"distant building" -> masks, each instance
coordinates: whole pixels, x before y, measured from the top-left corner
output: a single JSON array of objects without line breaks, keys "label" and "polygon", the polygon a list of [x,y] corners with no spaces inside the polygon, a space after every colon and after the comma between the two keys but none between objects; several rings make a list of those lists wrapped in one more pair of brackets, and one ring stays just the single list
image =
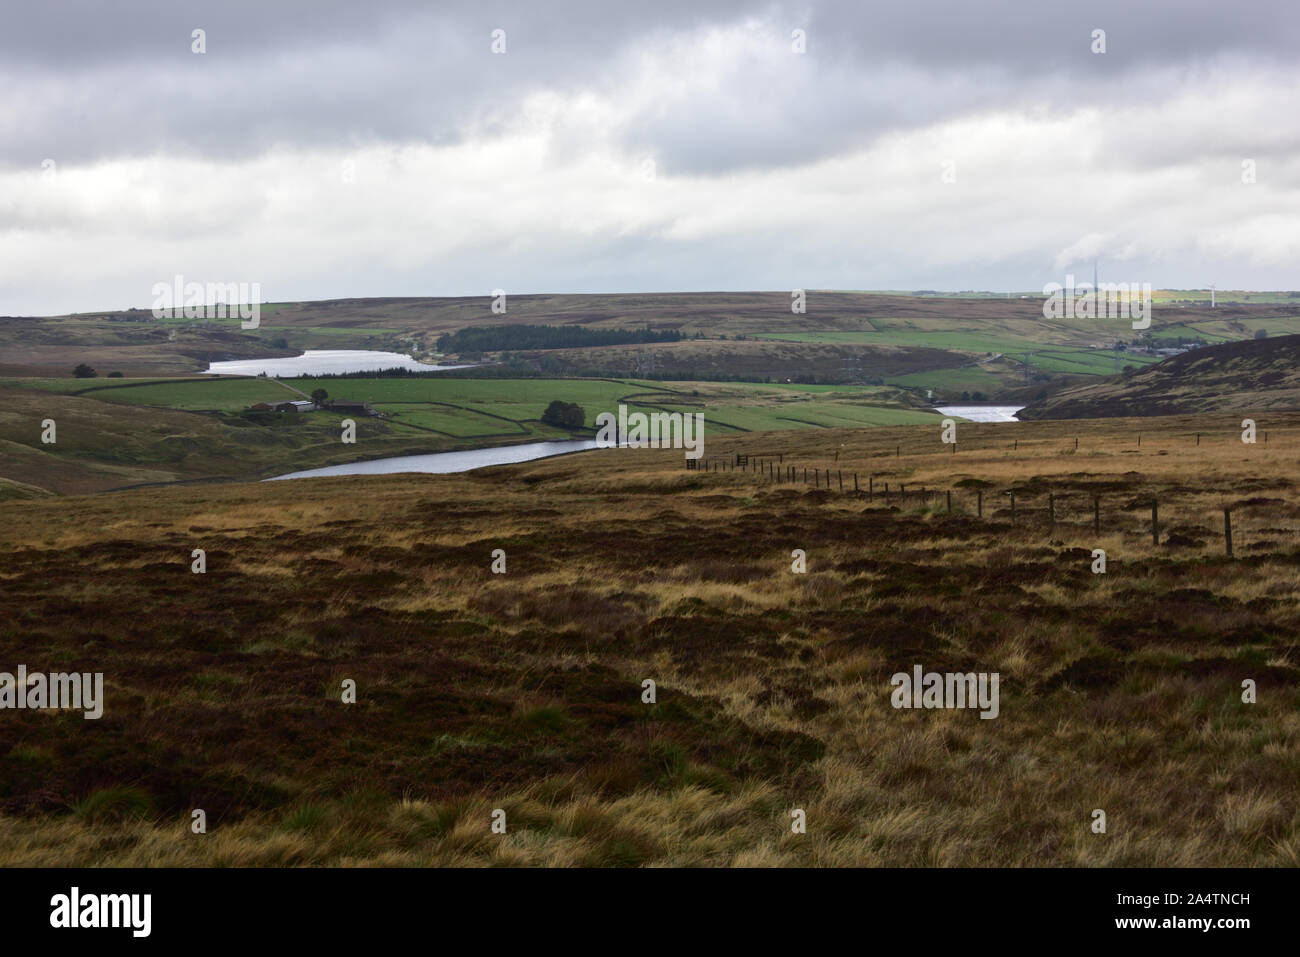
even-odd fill
[{"label": "distant building", "polygon": [[347,413],[367,415],[375,415],[374,410],[368,402],[340,399],[330,401],[329,406],[332,411]]}]

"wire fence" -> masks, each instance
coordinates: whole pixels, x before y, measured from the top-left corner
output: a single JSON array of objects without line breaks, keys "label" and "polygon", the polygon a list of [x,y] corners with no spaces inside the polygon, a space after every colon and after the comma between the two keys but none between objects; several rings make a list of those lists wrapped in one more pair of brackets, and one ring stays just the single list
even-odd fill
[{"label": "wire fence", "polygon": [[[1247,500],[1244,510],[1227,506],[1207,520],[1205,508],[1191,509],[1173,496],[1163,496],[1166,511],[1162,519],[1162,495],[1139,493],[1123,496],[1117,512],[1113,496],[1034,491],[1023,488],[999,489],[992,483],[970,478],[953,488],[943,488],[853,471],[786,463],[783,455],[732,454],[685,461],[688,470],[722,473],[744,473],[773,484],[795,484],[856,497],[869,503],[901,508],[910,505],[947,514],[960,514],[1000,520],[1026,528],[1045,528],[1050,532],[1091,530],[1094,535],[1135,532],[1130,516],[1136,513],[1144,517],[1136,533],[1150,536],[1152,545],[1204,546],[1210,537],[1221,538],[1224,553],[1231,558],[1242,546],[1243,528],[1241,510],[1250,518],[1253,548],[1278,544],[1277,537],[1300,536],[1300,528],[1277,527],[1277,505],[1291,504],[1277,499]],[[1254,507],[1274,506],[1266,526],[1258,523]],[[1300,506],[1291,507],[1300,518]]]}]

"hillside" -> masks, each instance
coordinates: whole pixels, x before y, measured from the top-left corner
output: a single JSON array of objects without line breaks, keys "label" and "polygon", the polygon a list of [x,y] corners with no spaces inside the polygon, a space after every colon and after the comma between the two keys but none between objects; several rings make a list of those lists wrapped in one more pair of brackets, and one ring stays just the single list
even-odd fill
[{"label": "hillside", "polygon": [[[14,709],[0,725],[0,865],[419,865],[1292,866],[1299,862],[1300,500],[1293,474],[1300,415],[1278,416],[1270,444],[1243,449],[1220,419],[1132,420],[961,425],[962,447],[946,451],[930,426],[719,437],[709,450],[710,471],[687,471],[677,451],[607,450],[453,476],[408,475],[147,489],[106,495],[0,501],[0,658],[32,670],[104,671],[103,717]],[[1001,675],[997,720],[967,709],[901,710],[891,704],[891,676],[915,667]],[[734,451],[776,457],[799,478],[777,484],[757,470],[714,471]],[[1223,556],[1222,508],[1232,506],[1237,559]],[[804,468],[845,475],[844,491],[803,481]],[[1104,839],[1087,827],[1097,806],[1111,815]],[[204,809],[210,833],[190,839],[192,809]],[[1160,544],[1152,544],[1149,501],[1160,498]],[[791,833],[791,809],[807,812],[807,834]],[[1089,571],[1097,547],[1111,558],[1105,575]],[[1258,682],[1258,703],[1242,704],[1242,680]],[[490,832],[492,809],[506,811],[508,833]],[[806,551],[806,573],[792,571],[791,549]],[[497,547],[509,558],[503,575],[489,567]],[[192,572],[193,549],[206,550],[205,573]],[[355,681],[356,703],[343,701],[343,681]]]},{"label": "hillside", "polygon": [[1019,414],[1022,419],[1052,419],[1174,415],[1202,413],[1238,413],[1300,409],[1300,334],[1282,337],[1229,343],[1191,351],[1165,360],[1127,376],[1111,377],[1097,383],[1069,388],[1027,407]]},{"label": "hillside", "polygon": [[[542,413],[551,400],[575,402],[585,410],[587,428],[573,434],[592,438],[597,415],[625,403],[634,409],[703,412],[710,436],[737,432],[866,427],[940,421],[911,393],[887,387],[736,383],[655,383],[602,379],[431,378],[274,379],[201,377],[180,379],[0,379],[0,477],[67,495],[136,485],[219,479],[249,479],[357,460],[570,437],[570,433],[541,422]],[[304,416],[245,411],[252,403],[297,398],[319,386],[334,396],[370,402],[383,418],[362,417],[354,445],[339,442],[342,414],[323,409]],[[48,418],[57,422],[57,443],[43,443],[40,424]]]},{"label": "hillside", "polygon": [[[1141,366],[1153,357],[1112,352],[1115,342],[1134,338],[1130,324],[1113,320],[1045,319],[1037,297],[944,296],[808,290],[804,312],[792,312],[790,291],[584,295],[510,294],[503,312],[492,312],[490,296],[362,299],[262,304],[259,328],[241,331],[238,318],[206,320],[156,319],[145,309],[39,318],[0,318],[0,376],[67,376],[78,362],[133,377],[199,373],[213,359],[290,354],[305,349],[375,349],[405,352],[430,361],[440,354],[438,339],[464,329],[540,325],[607,333],[628,329],[681,336],[681,341],[547,350],[530,348],[530,339],[473,357],[509,364],[508,373],[652,378],[884,384],[934,392],[937,399],[961,400],[979,393],[990,399],[1032,385],[1036,394],[1116,371],[1118,357]],[[1150,334],[1168,345],[1186,339],[1211,343],[1248,339],[1260,328],[1272,335],[1300,333],[1300,303],[1287,299],[1223,303],[1213,310],[1204,302],[1157,296]]]}]

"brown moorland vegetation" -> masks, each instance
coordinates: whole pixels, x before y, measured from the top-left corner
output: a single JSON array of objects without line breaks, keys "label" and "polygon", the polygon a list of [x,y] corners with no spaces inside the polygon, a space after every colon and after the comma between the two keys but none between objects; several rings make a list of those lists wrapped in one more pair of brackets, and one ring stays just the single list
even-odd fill
[{"label": "brown moorland vegetation", "polygon": [[[530,324],[681,332],[689,341],[653,347],[656,370],[669,377],[818,375],[839,381],[957,368],[987,354],[1051,344],[1081,347],[1134,336],[1129,322],[1113,320],[1045,320],[1040,297],[946,296],[835,290],[808,290],[806,312],[792,313],[790,290],[620,294],[511,294],[506,313],[492,313],[490,296],[370,298],[262,304],[257,330],[241,330],[238,316],[208,320],[154,319],[149,308],[36,318],[0,316],[0,376],[62,376],[84,361],[104,374],[117,369],[130,378],[202,372],[212,360],[296,354],[300,349],[393,349],[431,356],[441,335],[471,326]],[[1194,298],[1172,300],[1161,294],[1151,330],[1163,334],[1244,340],[1263,326],[1273,335],[1296,329],[1297,301],[1286,296],[1239,302],[1220,301],[1217,309]],[[597,347],[548,354],[560,373],[639,375],[636,361],[646,350]],[[1023,373],[1007,364],[989,366],[1004,389],[1024,384]],[[1063,373],[1097,371],[1069,366],[1039,375],[1059,385],[1077,378]],[[829,334],[834,342],[797,341]]]},{"label": "brown moorland vegetation", "polygon": [[1107,377],[1104,381],[1072,387],[1033,404],[1021,412],[1022,418],[1061,419],[1123,415],[1165,415],[1213,412],[1226,413],[1300,409],[1300,334],[1226,343],[1177,355],[1127,376]]},{"label": "brown moorland vegetation", "polygon": [[[929,426],[709,437],[711,471],[685,470],[680,451],[606,450],[459,475],[362,477],[162,489],[0,502],[0,670],[105,672],[105,714],[6,710],[0,724],[0,861],[8,865],[1300,865],[1300,648],[1300,498],[1294,482],[1300,415],[1261,415],[1259,443],[1243,445],[1236,416],[959,426],[956,453]],[[918,663],[927,670],[1000,673],[1000,716],[985,721],[973,710],[894,710],[888,678]],[[736,467],[736,452],[801,470],[795,483]],[[1223,555],[1222,508],[1234,508],[1235,557]],[[190,833],[191,809],[207,811],[208,834]],[[793,808],[807,811],[807,834],[790,833]],[[189,571],[194,548],[206,549],[206,575]],[[1242,680],[1258,683],[1258,704],[1242,703]],[[807,574],[791,573],[792,550],[807,552]],[[1107,811],[1107,834],[1089,830],[1095,808]],[[489,830],[495,808],[507,812],[507,834]],[[1106,574],[1091,573],[1095,547],[1108,554]],[[343,680],[357,682],[356,704],[340,702]],[[507,552],[506,574],[489,570],[495,548]],[[1159,544],[1152,544],[1151,499],[1159,501]],[[657,682],[657,703],[642,703],[643,680]],[[1093,497],[1100,498],[1101,535],[1093,532]]]}]

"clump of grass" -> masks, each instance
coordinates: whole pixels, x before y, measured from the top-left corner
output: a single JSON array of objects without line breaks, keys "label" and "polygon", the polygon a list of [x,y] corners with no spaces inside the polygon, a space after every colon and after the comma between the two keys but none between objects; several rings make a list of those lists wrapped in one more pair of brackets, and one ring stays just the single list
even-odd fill
[{"label": "clump of grass", "polygon": [[153,800],[145,791],[131,787],[109,787],[94,792],[82,800],[72,803],[72,811],[75,818],[88,824],[118,823],[149,818],[154,814]]},{"label": "clump of grass", "polygon": [[320,802],[307,802],[291,809],[284,817],[281,825],[285,830],[294,831],[317,831],[322,829],[332,822],[332,810]]}]

